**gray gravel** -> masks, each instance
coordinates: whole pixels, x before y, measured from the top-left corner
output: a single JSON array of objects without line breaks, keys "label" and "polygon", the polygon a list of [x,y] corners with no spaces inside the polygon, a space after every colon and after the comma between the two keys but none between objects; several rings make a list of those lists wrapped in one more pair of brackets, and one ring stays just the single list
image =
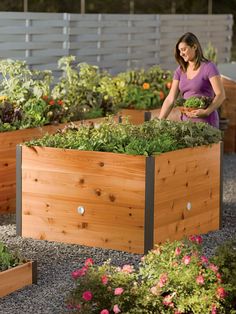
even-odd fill
[{"label": "gray gravel", "polygon": [[[129,263],[138,265],[140,259],[140,255],[116,251],[88,247],[77,245],[71,245],[45,241],[28,239],[16,236],[15,223],[15,215],[0,215],[0,241],[4,242],[10,249],[18,251],[25,257],[33,260],[37,260],[38,266],[38,283],[20,290],[0,300],[0,314],[57,314],[66,313],[64,299],[73,286],[73,282],[71,278],[71,271],[81,266],[87,257],[92,257],[96,264],[100,264],[106,260],[111,258],[112,263],[119,266]],[[204,253],[209,256],[213,254],[216,247],[231,237],[235,236],[236,226],[236,154],[226,154],[223,159],[223,222],[221,230],[203,235],[204,243],[203,241]]]}]

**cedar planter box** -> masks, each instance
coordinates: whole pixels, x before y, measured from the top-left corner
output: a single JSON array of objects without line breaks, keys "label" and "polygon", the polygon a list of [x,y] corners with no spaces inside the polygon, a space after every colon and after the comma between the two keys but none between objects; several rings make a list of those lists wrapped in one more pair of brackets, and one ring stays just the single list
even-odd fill
[{"label": "cedar planter box", "polygon": [[[148,121],[159,116],[160,112],[161,109],[159,107],[158,109],[148,110],[127,109],[123,109],[119,112],[118,116],[119,115],[121,121],[125,119],[126,118],[128,118],[130,123],[137,124],[141,124],[145,121]],[[180,121],[181,113],[178,109],[179,108],[173,108],[171,112],[168,117],[169,120],[176,121]]]},{"label": "cedar planter box", "polygon": [[137,253],[144,253],[153,247],[155,243],[160,243],[168,239],[172,240],[181,238],[186,235],[201,234],[220,228],[221,196],[221,143],[210,145],[178,150],[151,157],[128,155],[103,152],[69,150],[54,148],[17,146],[17,234],[26,237],[114,249]]},{"label": "cedar planter box", "polygon": [[5,271],[0,272],[0,297],[3,297],[19,289],[23,288],[28,285],[35,284],[37,283],[37,265],[35,261],[33,262],[30,261],[15,267],[9,269]]},{"label": "cedar planter box", "polygon": [[[62,129],[67,124],[60,124],[56,125],[51,125],[35,128],[25,129],[7,132],[0,132],[0,191],[0,213],[15,212],[16,208],[16,149],[16,145],[25,141],[28,141],[34,138],[38,138],[42,137],[45,133],[55,133],[58,129]],[[98,119],[88,120],[94,122],[99,122],[103,120],[103,118]],[[73,122],[76,123],[82,123],[80,122]]]},{"label": "cedar planter box", "polygon": [[231,79],[224,76],[222,76],[222,81],[224,86],[226,97],[226,98],[221,107],[221,116],[229,120],[229,124],[224,132],[224,152],[229,153],[235,153],[236,151],[236,81],[232,80]]}]

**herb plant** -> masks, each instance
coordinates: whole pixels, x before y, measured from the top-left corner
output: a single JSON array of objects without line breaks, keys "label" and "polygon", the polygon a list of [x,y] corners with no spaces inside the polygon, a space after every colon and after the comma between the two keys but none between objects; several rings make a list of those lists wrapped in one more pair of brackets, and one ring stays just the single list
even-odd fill
[{"label": "herb plant", "polygon": [[16,266],[25,262],[25,260],[21,258],[15,253],[10,252],[10,251],[4,244],[0,242],[0,271],[4,271],[8,269]]}]

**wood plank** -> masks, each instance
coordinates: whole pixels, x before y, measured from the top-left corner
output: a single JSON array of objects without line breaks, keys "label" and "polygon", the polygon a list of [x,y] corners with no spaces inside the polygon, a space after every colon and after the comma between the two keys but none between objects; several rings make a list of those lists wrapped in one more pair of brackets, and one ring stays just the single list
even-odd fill
[{"label": "wood plank", "polygon": [[214,144],[210,146],[204,146],[184,149],[159,155],[155,157],[155,220],[154,235],[155,243],[168,239],[180,238],[184,235],[191,235],[192,231],[202,233],[219,228],[220,214],[220,144]]},{"label": "wood plank", "polygon": [[0,297],[3,297],[15,291],[33,283],[33,262],[28,262],[10,269],[2,272],[0,272],[0,283],[1,281],[0,290]]},{"label": "wood plank", "polygon": [[[145,179],[145,164],[146,158],[142,156],[133,156],[121,154],[67,150],[52,148],[44,148],[36,147],[32,149],[22,146],[22,235],[39,239],[43,239],[123,250],[131,252],[143,253],[144,237]],[[76,209],[81,205],[85,210],[84,215],[80,215]],[[36,224],[36,228],[31,227]]]}]

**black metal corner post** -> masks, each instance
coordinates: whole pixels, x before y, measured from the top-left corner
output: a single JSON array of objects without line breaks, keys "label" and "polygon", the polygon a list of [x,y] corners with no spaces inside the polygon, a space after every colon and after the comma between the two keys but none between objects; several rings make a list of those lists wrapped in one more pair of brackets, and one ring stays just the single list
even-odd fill
[{"label": "black metal corner post", "polygon": [[16,148],[16,234],[20,236],[22,235],[22,147],[21,145],[17,145]]},{"label": "black metal corner post", "polygon": [[150,156],[146,158],[146,168],[145,189],[145,211],[144,232],[144,254],[148,253],[149,250],[153,249],[154,241],[154,187],[155,179],[154,181],[155,175],[155,158],[151,156]]},{"label": "black metal corner post", "polygon": [[219,193],[220,193],[219,214],[219,228],[222,229],[222,225],[223,207],[223,157],[224,147],[223,142],[224,141],[220,142],[220,189]]},{"label": "black metal corner post", "polygon": [[145,123],[146,121],[150,121],[151,119],[151,112],[149,111],[145,111],[144,114],[144,119]]}]

